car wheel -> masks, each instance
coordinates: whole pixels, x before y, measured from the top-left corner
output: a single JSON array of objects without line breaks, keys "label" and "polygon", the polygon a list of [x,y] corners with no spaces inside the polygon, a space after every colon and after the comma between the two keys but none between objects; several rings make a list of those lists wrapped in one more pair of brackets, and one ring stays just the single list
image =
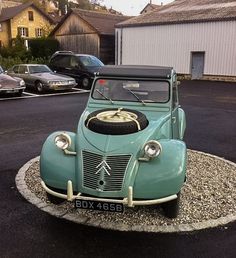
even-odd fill
[{"label": "car wheel", "polygon": [[180,191],[177,195],[177,198],[173,200],[162,204],[162,207],[164,211],[165,216],[169,218],[175,218],[177,217],[179,213],[180,199]]},{"label": "car wheel", "polygon": [[145,115],[139,111],[119,108],[120,109],[105,109],[96,111],[89,114],[85,122],[85,126],[89,129],[95,132],[103,134],[114,135],[121,135],[133,133],[137,132],[146,128],[148,124],[148,121]]},{"label": "car wheel", "polygon": [[62,203],[66,200],[65,199],[59,198],[48,193],[46,193],[47,195],[48,200],[52,203],[57,205]]},{"label": "car wheel", "polygon": [[81,81],[82,87],[84,89],[89,90],[91,87],[91,82],[89,78],[87,77],[83,77]]},{"label": "car wheel", "polygon": [[37,82],[36,85],[36,89],[38,93],[42,93],[44,90],[43,84],[41,82]]}]

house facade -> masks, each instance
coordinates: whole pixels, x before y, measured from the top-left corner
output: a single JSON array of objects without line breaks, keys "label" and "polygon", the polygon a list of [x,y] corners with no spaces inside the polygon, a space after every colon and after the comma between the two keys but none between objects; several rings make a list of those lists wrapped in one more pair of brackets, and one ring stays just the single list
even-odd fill
[{"label": "house facade", "polygon": [[60,44],[60,50],[65,50],[72,51],[76,53],[89,54],[94,55],[102,60],[106,64],[110,64],[114,63],[115,59],[115,26],[116,24],[129,18],[125,16],[120,15],[116,15],[100,12],[83,10],[81,9],[71,9],[67,14],[61,21],[53,30],[50,35],[58,40]]},{"label": "house facade", "polygon": [[175,68],[178,74],[182,74],[193,79],[229,77],[236,77],[236,53],[235,49],[236,41],[236,2],[225,0],[201,0],[197,1],[191,0],[178,0],[170,4],[164,6],[159,10],[155,10],[146,14],[141,15],[119,24],[116,31],[117,38],[116,59],[116,64],[133,64],[154,65],[171,66]]},{"label": "house facade", "polygon": [[27,3],[12,7],[6,8],[2,8],[0,19],[0,42],[1,46],[5,46],[6,47],[10,46],[12,42],[17,36],[19,34],[22,38],[27,39],[35,38],[43,36],[45,32],[55,25],[53,19],[40,9],[32,3]]}]

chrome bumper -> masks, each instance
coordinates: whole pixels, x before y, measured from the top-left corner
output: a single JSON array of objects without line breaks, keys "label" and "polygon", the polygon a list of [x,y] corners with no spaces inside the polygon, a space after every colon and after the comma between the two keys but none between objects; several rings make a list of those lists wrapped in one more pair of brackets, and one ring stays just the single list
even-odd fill
[{"label": "chrome bumper", "polygon": [[62,194],[52,190],[46,186],[45,182],[41,180],[41,184],[45,191],[50,194],[57,197],[70,201],[72,201],[76,199],[85,200],[98,201],[103,202],[120,203],[129,207],[139,206],[150,205],[159,204],[173,200],[177,198],[177,194],[172,195],[162,198],[158,199],[146,200],[133,200],[133,187],[130,186],[128,190],[128,197],[125,198],[120,200],[118,199],[109,199],[92,197],[82,196],[80,192],[76,195],[73,194],[73,190],[72,181],[69,180],[67,183],[67,194]]},{"label": "chrome bumper", "polygon": [[21,90],[23,90],[27,87],[17,87],[15,88],[0,88],[0,92],[13,92],[11,93],[17,92]]}]

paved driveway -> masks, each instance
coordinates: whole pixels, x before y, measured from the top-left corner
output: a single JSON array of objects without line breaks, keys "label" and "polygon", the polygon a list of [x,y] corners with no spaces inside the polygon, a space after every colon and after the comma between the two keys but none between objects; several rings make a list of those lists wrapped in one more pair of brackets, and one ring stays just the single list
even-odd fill
[{"label": "paved driveway", "polygon": [[[39,210],[21,197],[15,186],[14,179],[19,168],[30,159],[38,155],[45,138],[52,132],[56,130],[76,130],[78,119],[85,107],[88,94],[79,94],[0,101],[0,197],[0,257],[144,257],[235,257],[236,251],[236,222],[231,224],[226,227],[185,234],[152,234],[129,232],[117,232],[87,227],[55,218]],[[236,84],[200,82],[184,82],[180,88],[180,95],[181,103],[187,114],[187,127],[186,140],[188,147],[199,150],[219,155],[236,162]]]}]

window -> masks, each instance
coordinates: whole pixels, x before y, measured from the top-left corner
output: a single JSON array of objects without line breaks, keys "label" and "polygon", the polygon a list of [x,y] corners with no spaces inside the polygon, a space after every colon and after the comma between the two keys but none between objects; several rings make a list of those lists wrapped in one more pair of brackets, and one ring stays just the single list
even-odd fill
[{"label": "window", "polygon": [[34,18],[33,11],[28,11],[28,15],[29,21],[34,21]]},{"label": "window", "polygon": [[28,71],[26,66],[19,66],[19,74],[24,74]]},{"label": "window", "polygon": [[36,28],[35,31],[35,36],[38,37],[42,37],[43,35],[43,29],[41,28]]},{"label": "window", "polygon": [[120,101],[141,102],[150,103],[154,102],[165,103],[169,101],[169,93],[170,95],[169,87],[169,83],[166,81],[134,80],[114,80],[105,78],[103,79],[98,79],[95,84],[94,90],[92,95],[94,99],[104,100],[111,99],[115,101]]},{"label": "window", "polygon": [[63,55],[59,55],[54,58],[53,59],[51,64],[55,66],[56,67],[70,67],[70,56]]},{"label": "window", "polygon": [[28,37],[28,28],[22,27],[18,27],[18,35],[20,35],[22,37]]},{"label": "window", "polygon": [[19,66],[14,66],[12,70],[13,70],[14,73],[18,74]]}]

